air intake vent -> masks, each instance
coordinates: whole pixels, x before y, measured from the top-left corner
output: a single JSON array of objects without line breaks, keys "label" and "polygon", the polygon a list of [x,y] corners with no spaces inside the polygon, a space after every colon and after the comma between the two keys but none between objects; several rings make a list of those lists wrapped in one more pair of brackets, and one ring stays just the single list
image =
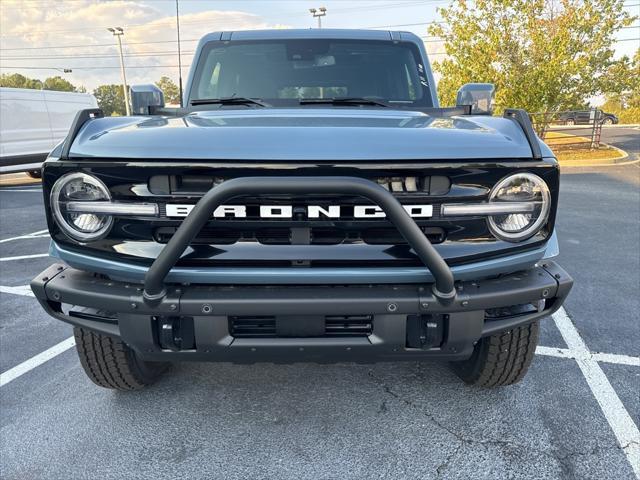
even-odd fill
[{"label": "air intake vent", "polygon": [[373,326],[373,317],[370,315],[353,316],[327,316],[325,319],[325,336],[334,337],[345,337],[343,336],[356,337],[367,336],[372,334]]},{"label": "air intake vent", "polygon": [[274,316],[247,316],[237,317],[229,317],[229,330],[232,337],[239,338],[249,338],[272,337],[276,337],[276,320]]},{"label": "air intake vent", "polygon": [[[361,337],[371,335],[373,330],[373,315],[352,315],[350,316],[324,316],[324,328],[311,335],[297,335],[285,334],[284,336],[293,336],[340,337]],[[232,337],[239,338],[275,338],[280,336],[277,332],[287,330],[278,325],[278,317],[270,316],[231,316],[229,320],[229,330]],[[306,318],[302,316],[295,319],[303,332]],[[308,324],[322,321],[322,317],[308,317]],[[282,322],[291,322],[291,316],[286,319],[282,317]]]}]

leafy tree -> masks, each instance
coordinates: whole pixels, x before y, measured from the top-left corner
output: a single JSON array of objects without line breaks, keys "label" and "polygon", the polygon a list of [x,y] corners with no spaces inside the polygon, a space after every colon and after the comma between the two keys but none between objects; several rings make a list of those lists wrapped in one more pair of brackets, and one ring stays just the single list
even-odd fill
[{"label": "leafy tree", "polygon": [[640,49],[638,49],[632,59],[625,57],[610,70],[608,77],[611,82],[611,87],[623,87],[617,91],[613,88],[605,96],[605,103],[601,106],[602,110],[616,114],[619,118],[621,123],[640,123]]},{"label": "leafy tree", "polygon": [[475,0],[471,6],[466,0],[455,0],[449,7],[439,10],[444,23],[429,27],[430,34],[443,38],[447,55],[445,59],[434,64],[434,68],[442,75],[439,85],[439,94],[443,104],[454,105],[456,91],[463,84],[469,82],[487,82],[496,84],[496,101],[498,109],[509,107],[524,108],[531,112],[560,111],[582,104],[589,98],[612,89],[606,73],[616,65],[613,55],[614,35],[620,28],[630,25],[634,19],[624,9],[622,0]]},{"label": "leafy tree", "polygon": [[0,75],[0,87],[19,88],[38,89],[42,89],[43,83],[39,80],[26,77],[20,74],[14,73],[16,74],[4,74]]},{"label": "leafy tree", "polygon": [[43,89],[48,90],[62,91],[69,92],[76,92],[76,87],[67,80],[59,76],[46,78],[43,84]]},{"label": "leafy tree", "polygon": [[108,85],[102,85],[98,87],[93,91],[93,95],[95,96],[99,106],[103,111],[106,116],[119,115],[125,115],[126,111],[125,107],[125,103],[122,86],[117,84],[112,84]]},{"label": "leafy tree", "polygon": [[164,92],[165,103],[170,104],[180,104],[180,97],[179,88],[170,78],[166,76],[162,76],[155,84]]}]

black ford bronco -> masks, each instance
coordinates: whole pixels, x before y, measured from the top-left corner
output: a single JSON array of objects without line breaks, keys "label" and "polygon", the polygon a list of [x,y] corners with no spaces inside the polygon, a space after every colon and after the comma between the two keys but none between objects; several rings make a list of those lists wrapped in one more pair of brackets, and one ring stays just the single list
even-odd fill
[{"label": "black ford bronco", "polygon": [[152,383],[171,362],[184,360],[246,362],[356,362],[446,359],[465,382],[489,387],[512,384],[524,377],[536,349],[539,321],[559,308],[572,287],[572,279],[551,259],[559,253],[554,227],[559,191],[559,168],[553,154],[534,134],[527,113],[514,109],[492,116],[493,86],[471,83],[460,88],[457,107],[440,108],[428,59],[421,41],[411,33],[351,30],[279,30],[211,33],[199,42],[180,108],[165,108],[161,92],[152,85],[131,87],[133,117],[104,117],[100,110],[80,111],[65,141],[52,151],[42,171],[52,255],[60,260],[33,279],[32,289],[47,313],[74,326],[78,355],[88,376],[100,386],[128,391]]}]

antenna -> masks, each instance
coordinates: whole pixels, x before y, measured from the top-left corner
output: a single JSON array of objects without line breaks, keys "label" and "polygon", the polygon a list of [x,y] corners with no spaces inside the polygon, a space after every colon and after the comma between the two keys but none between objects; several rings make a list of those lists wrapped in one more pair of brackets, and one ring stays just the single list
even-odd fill
[{"label": "antenna", "polygon": [[179,11],[179,5],[178,0],[175,1],[176,7],[176,22],[177,32],[178,54],[179,81],[179,87],[180,107],[183,108],[183,90],[181,64],[181,57],[180,34]]}]

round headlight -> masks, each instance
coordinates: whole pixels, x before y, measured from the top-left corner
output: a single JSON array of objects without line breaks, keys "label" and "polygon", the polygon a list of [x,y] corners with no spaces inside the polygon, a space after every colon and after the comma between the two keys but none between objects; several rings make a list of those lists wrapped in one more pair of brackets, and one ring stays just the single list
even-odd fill
[{"label": "round headlight", "polygon": [[538,176],[528,173],[519,173],[507,177],[496,184],[490,195],[490,204],[505,204],[507,208],[510,202],[515,208],[516,201],[519,212],[501,214],[488,217],[488,224],[490,229],[495,236],[506,241],[517,242],[529,238],[539,231],[546,222],[550,211],[551,197],[547,184]]},{"label": "round headlight", "polygon": [[84,173],[77,172],[64,175],[58,179],[52,188],[50,200],[55,219],[65,234],[79,241],[86,242],[99,239],[109,231],[113,222],[113,218],[107,215],[95,213],[80,213],[69,211],[66,206],[70,202],[110,201],[111,197],[108,189],[99,179]]}]

